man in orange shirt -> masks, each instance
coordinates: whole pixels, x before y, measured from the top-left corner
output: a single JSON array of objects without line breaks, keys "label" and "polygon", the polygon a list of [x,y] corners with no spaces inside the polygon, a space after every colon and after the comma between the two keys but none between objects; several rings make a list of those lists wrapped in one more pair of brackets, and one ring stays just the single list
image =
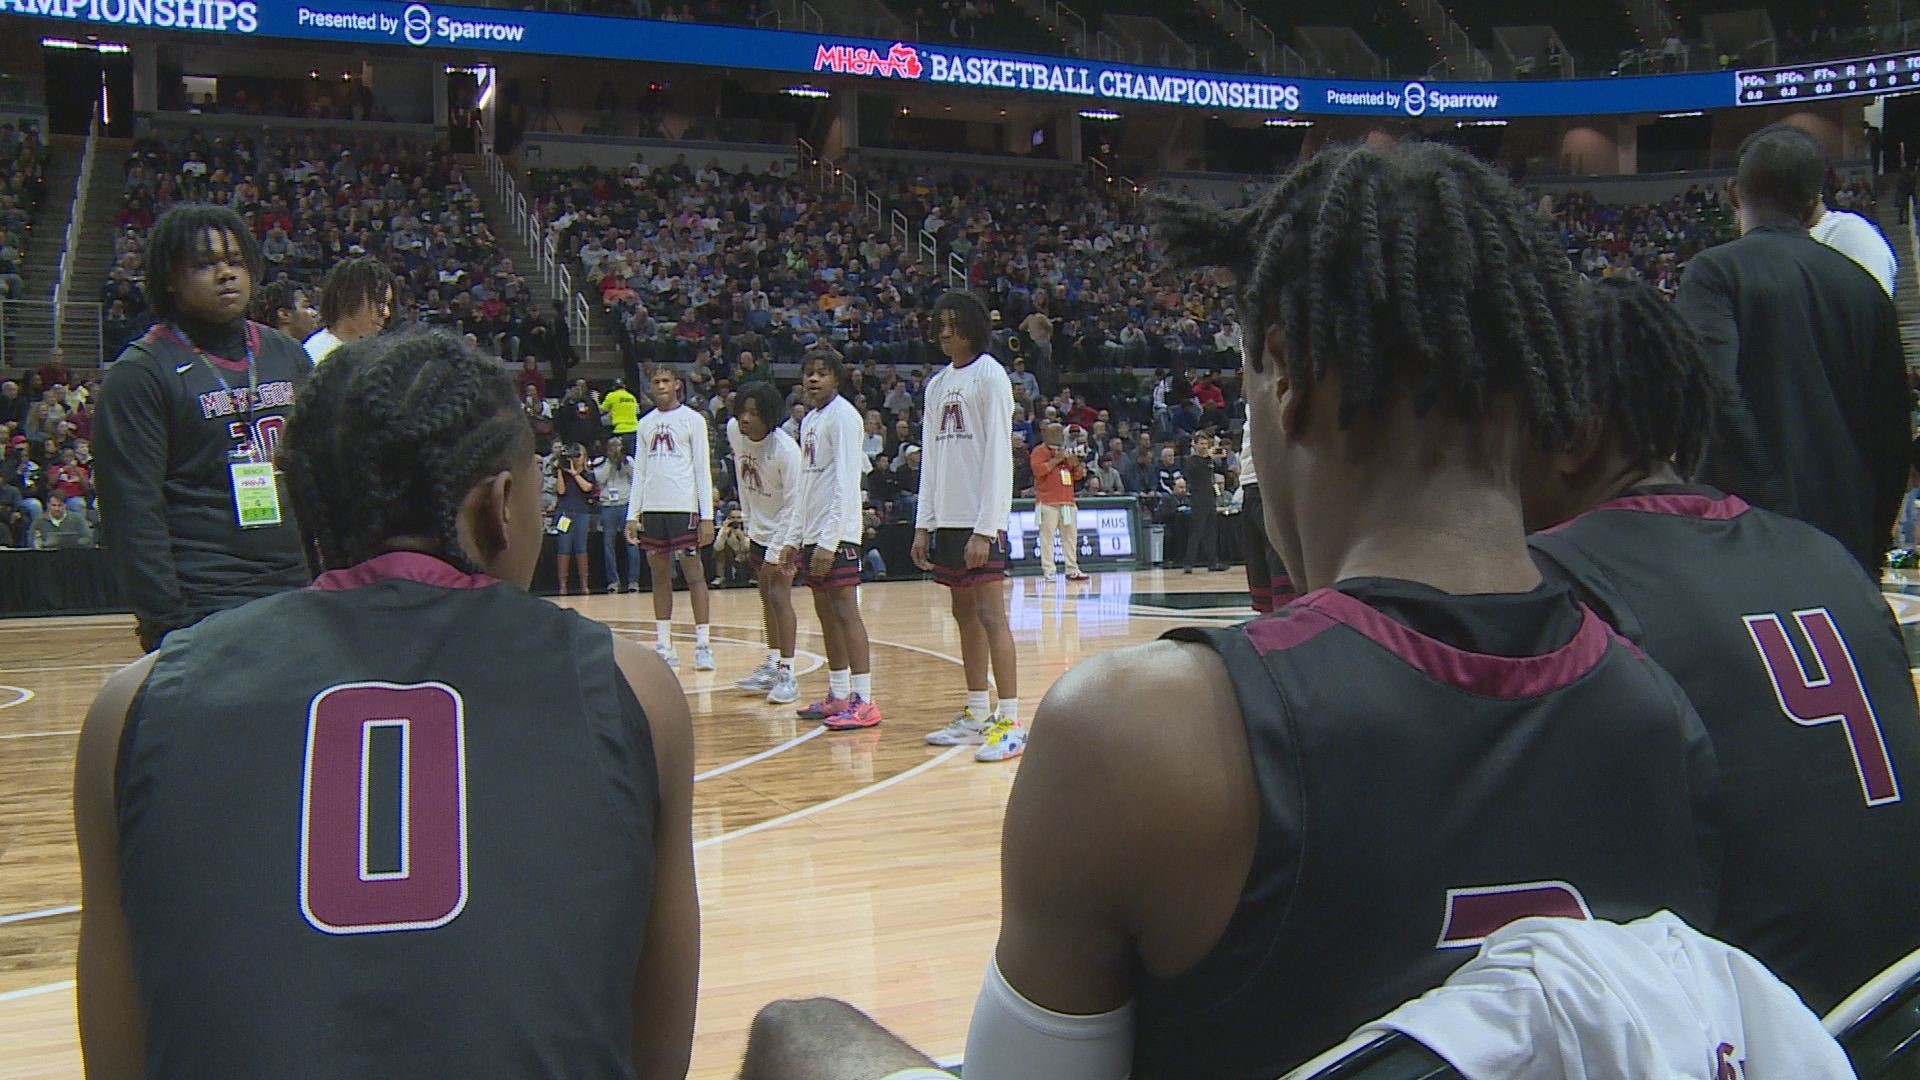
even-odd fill
[{"label": "man in orange shirt", "polygon": [[1075,518],[1074,485],[1085,477],[1085,461],[1066,447],[1064,428],[1058,423],[1050,423],[1044,426],[1043,440],[1030,454],[1036,502],[1037,545],[1044,578],[1051,581],[1055,575],[1054,544],[1056,533],[1060,534],[1065,557],[1067,581],[1089,580],[1078,566]]}]

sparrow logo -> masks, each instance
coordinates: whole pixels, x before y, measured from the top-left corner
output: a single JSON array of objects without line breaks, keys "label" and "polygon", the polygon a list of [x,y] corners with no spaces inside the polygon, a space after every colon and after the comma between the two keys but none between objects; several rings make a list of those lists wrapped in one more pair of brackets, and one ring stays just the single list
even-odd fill
[{"label": "sparrow logo", "polygon": [[675,453],[675,441],[671,431],[663,429],[655,432],[651,439],[649,446],[649,455],[662,453],[671,454]]},{"label": "sparrow logo", "polygon": [[765,491],[758,466],[752,458],[743,455],[740,459],[740,471],[742,480],[755,494],[765,495]]},{"label": "sparrow logo", "polygon": [[816,466],[815,439],[813,433],[808,433],[805,439],[803,450],[803,454],[806,465],[810,468]]},{"label": "sparrow logo", "polygon": [[402,29],[405,40],[416,47],[428,45],[432,37],[432,12],[425,4],[413,3],[404,10],[402,18]]},{"label": "sparrow logo", "polygon": [[965,435],[967,431],[964,415],[961,405],[958,401],[947,401],[941,408],[939,427],[939,435]]},{"label": "sparrow logo", "polygon": [[1423,115],[1427,107],[1427,90],[1421,83],[1411,82],[1405,86],[1402,96],[1402,105],[1409,116],[1417,117]]}]

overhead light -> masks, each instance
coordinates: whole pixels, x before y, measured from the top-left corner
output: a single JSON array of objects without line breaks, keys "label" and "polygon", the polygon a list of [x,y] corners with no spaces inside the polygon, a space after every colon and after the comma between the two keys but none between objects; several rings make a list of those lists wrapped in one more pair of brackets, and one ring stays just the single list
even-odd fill
[{"label": "overhead light", "polygon": [[1687,111],[1664,113],[1659,115],[1659,119],[1668,119],[1691,118],[1701,117],[1705,115],[1704,111],[1696,110],[1692,111]]},{"label": "overhead light", "polygon": [[93,41],[83,42],[60,38],[49,37],[41,39],[40,44],[44,47],[67,50],[92,51],[103,54],[124,54],[130,52],[130,47],[124,44]]},{"label": "overhead light", "polygon": [[1313,126],[1313,121],[1292,117],[1275,117],[1264,120],[1263,125],[1272,128],[1308,128]]},{"label": "overhead light", "polygon": [[781,91],[782,94],[795,97],[814,99],[823,99],[831,97],[830,92],[825,89],[805,84],[784,87]]},{"label": "overhead light", "polygon": [[1114,111],[1103,109],[1086,109],[1078,111],[1078,116],[1083,119],[1099,121],[1116,121],[1121,119],[1121,115]]},{"label": "overhead light", "polygon": [[1475,127],[1508,127],[1509,121],[1502,119],[1478,119],[1476,120],[1463,120],[1456,123],[1458,128]]}]

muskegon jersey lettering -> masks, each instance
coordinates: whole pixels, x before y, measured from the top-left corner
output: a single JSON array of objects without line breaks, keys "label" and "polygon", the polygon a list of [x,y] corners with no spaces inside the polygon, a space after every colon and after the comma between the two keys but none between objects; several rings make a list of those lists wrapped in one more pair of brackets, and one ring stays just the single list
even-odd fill
[{"label": "muskegon jersey lettering", "polygon": [[[322,1078],[360,1076],[632,1078],[632,991],[650,903],[657,780],[647,719],[616,666],[607,629],[509,586],[416,553],[392,553],[293,591],[213,616],[169,638],[128,715],[117,778],[121,885],[146,1021],[147,1076]],[[541,660],[506,662],[499,642],[520,635],[546,643]]]},{"label": "muskegon jersey lettering", "polygon": [[1238,906],[1216,947],[1192,969],[1164,981],[1143,975],[1135,988],[1135,1080],[1271,1079],[1342,1039],[1362,1023],[1444,981],[1490,930],[1529,913],[1632,919],[1666,907],[1691,920],[1710,917],[1714,907],[1712,835],[1700,826],[1715,781],[1706,733],[1676,685],[1556,583],[1515,595],[1451,596],[1411,582],[1357,578],[1303,597],[1271,616],[1232,628],[1177,630],[1167,636],[1212,647],[1224,661],[1239,703],[1260,800],[1259,844]]},{"label": "muskegon jersey lettering", "polygon": [[1705,486],[1644,486],[1532,539],[1536,560],[1549,575],[1566,579],[1599,612],[1675,677],[1693,701],[1713,740],[1722,774],[1726,860],[1719,918],[1702,928],[1756,956],[1790,984],[1816,1012],[1824,1012],[1879,970],[1920,945],[1920,864],[1892,853],[1920,851],[1920,813],[1909,785],[1920,781],[1920,721],[1901,632],[1879,590],[1842,546],[1819,530]]}]

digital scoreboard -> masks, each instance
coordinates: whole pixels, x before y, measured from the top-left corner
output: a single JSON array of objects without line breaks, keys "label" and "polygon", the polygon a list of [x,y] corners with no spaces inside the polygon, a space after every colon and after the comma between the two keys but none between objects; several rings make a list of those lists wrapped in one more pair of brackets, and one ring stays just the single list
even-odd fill
[{"label": "digital scoreboard", "polygon": [[1743,105],[1762,105],[1866,95],[1882,95],[1920,90],[1920,50],[1868,58],[1837,61],[1832,60],[1738,71],[1738,104]]}]

